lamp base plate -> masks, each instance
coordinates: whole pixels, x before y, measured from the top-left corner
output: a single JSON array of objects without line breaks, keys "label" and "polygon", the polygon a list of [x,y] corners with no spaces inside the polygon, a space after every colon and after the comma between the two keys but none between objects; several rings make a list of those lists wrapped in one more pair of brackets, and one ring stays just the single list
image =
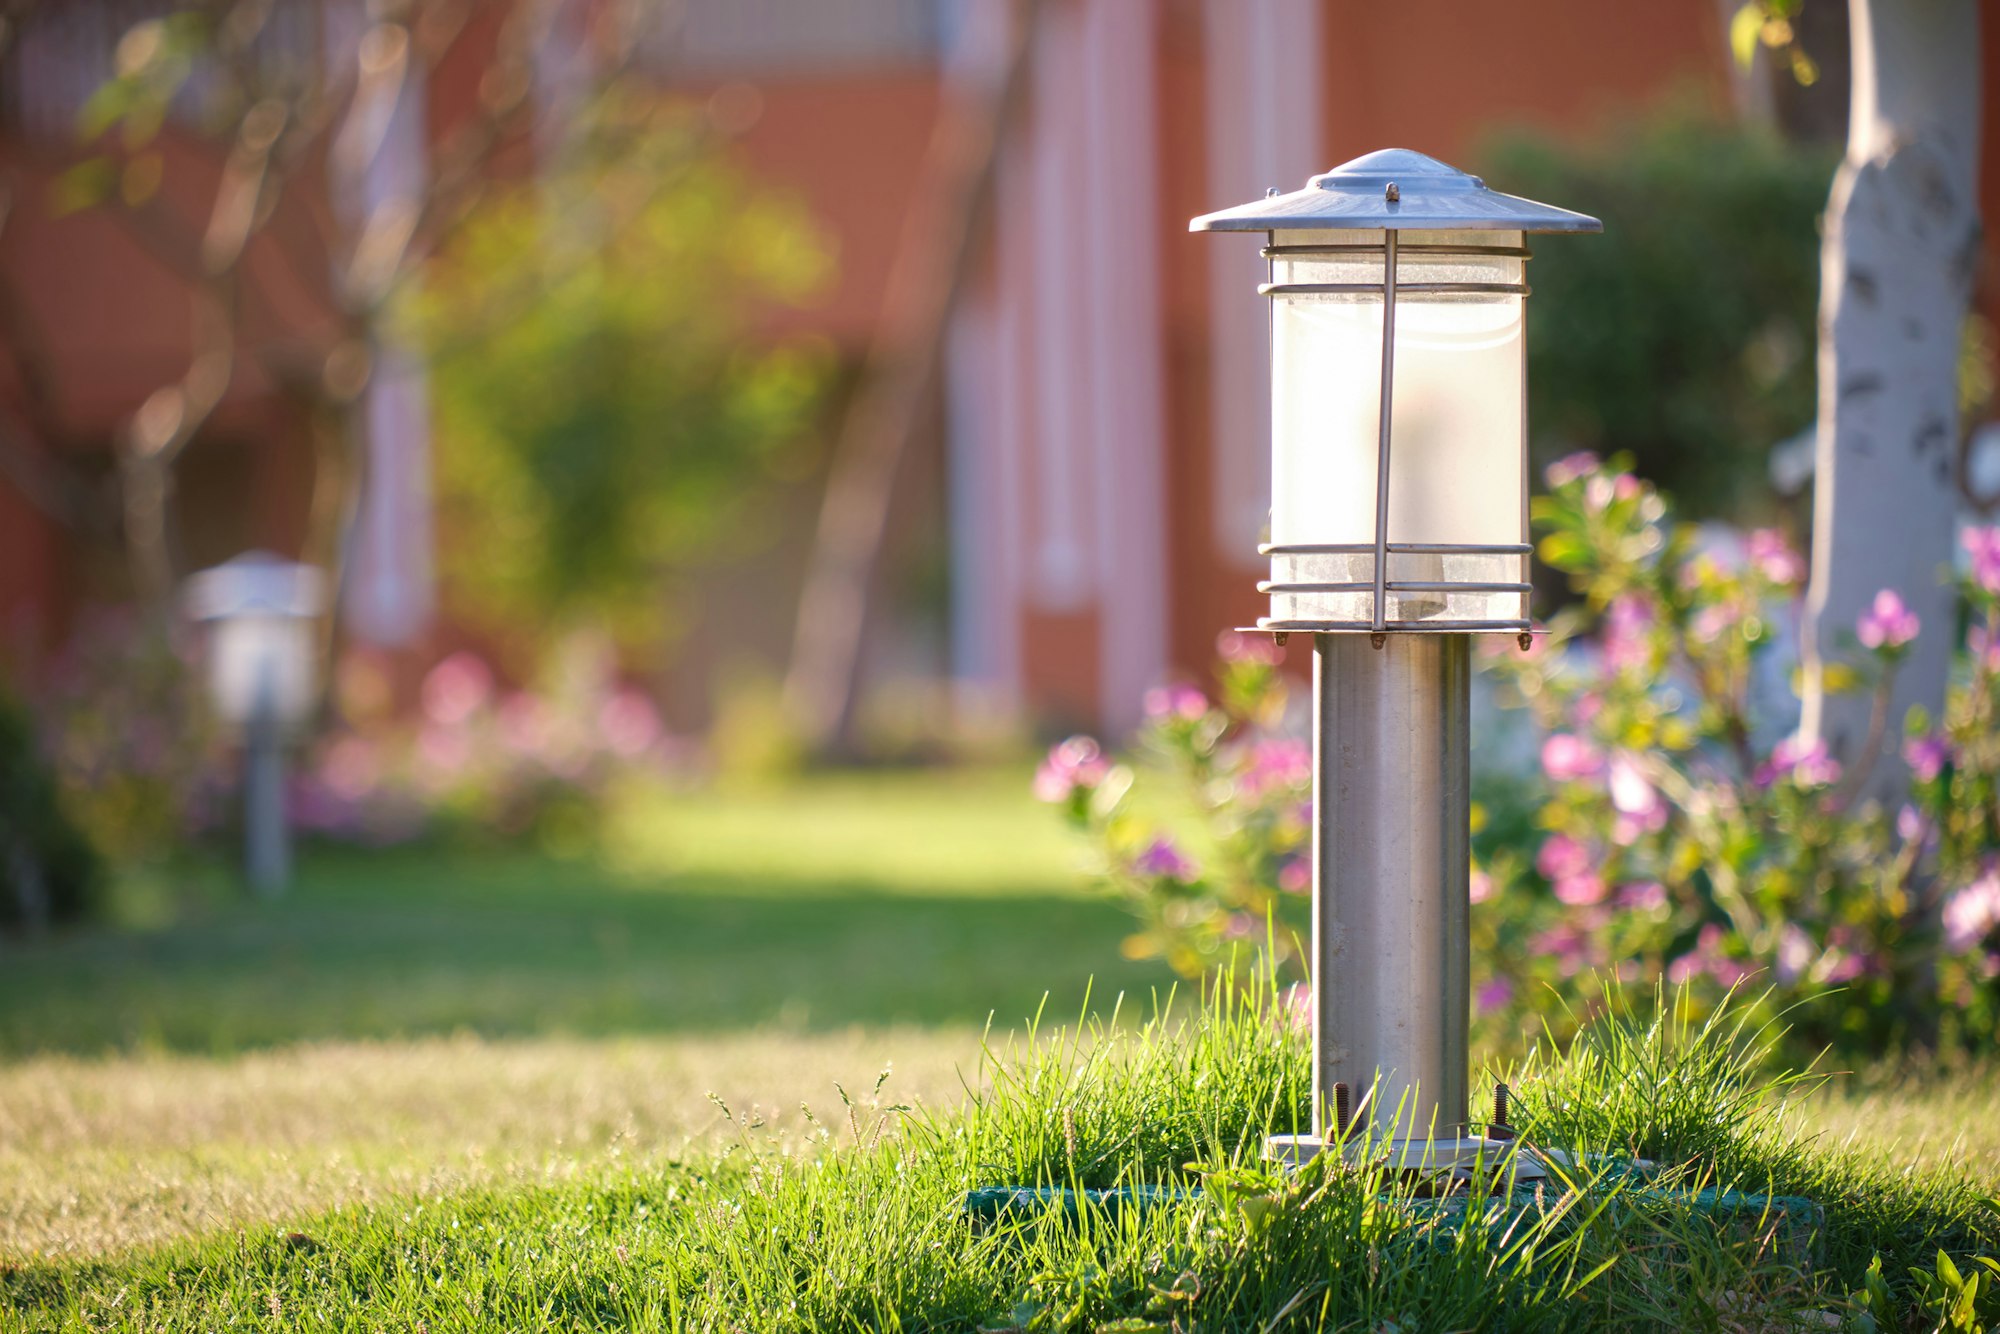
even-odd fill
[{"label": "lamp base plate", "polygon": [[[1496,1168],[1507,1165],[1517,1180],[1535,1180],[1547,1177],[1548,1168],[1543,1156],[1515,1139],[1490,1139],[1480,1136],[1432,1139],[1373,1139],[1359,1131],[1341,1142],[1308,1135],[1279,1135],[1266,1138],[1264,1158],[1291,1167],[1301,1166],[1325,1152],[1338,1151],[1347,1161],[1386,1160],[1394,1169],[1425,1174],[1466,1173],[1483,1167]],[[1551,1154],[1551,1160],[1561,1162],[1562,1154]]]}]

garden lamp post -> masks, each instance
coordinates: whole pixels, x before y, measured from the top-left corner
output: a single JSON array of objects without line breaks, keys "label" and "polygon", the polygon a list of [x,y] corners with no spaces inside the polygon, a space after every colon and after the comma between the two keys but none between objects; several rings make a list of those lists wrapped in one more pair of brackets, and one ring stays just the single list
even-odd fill
[{"label": "garden lamp post", "polygon": [[1404,1161],[1459,1166],[1484,1147],[1469,1125],[1469,637],[1487,633],[1530,634],[1525,407],[1525,233],[1601,231],[1597,219],[1492,191],[1479,179],[1412,150],[1375,151],[1309,180],[1304,188],[1195,218],[1190,230],[1265,232],[1272,368],[1272,503],[1268,544],[1270,610],[1257,629],[1314,636],[1313,943],[1313,1134],[1275,1138],[1270,1155],[1302,1162],[1354,1123],[1398,1142]]},{"label": "garden lamp post", "polygon": [[290,876],[290,840],[285,805],[284,752],[288,737],[310,716],[316,692],[313,626],[324,605],[324,581],[320,570],[255,550],[188,578],[185,595],[188,614],[210,626],[208,649],[209,688],[217,715],[239,735],[244,752],[245,875],[256,892],[269,896],[282,891]]}]

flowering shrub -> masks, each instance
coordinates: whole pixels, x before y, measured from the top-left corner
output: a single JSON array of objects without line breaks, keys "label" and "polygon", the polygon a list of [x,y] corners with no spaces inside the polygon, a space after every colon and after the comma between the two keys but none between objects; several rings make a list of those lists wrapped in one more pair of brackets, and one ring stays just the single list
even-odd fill
[{"label": "flowering shrub", "polygon": [[111,864],[128,870],[160,865],[172,857],[215,807],[218,791],[208,758],[215,739],[187,643],[177,642],[165,627],[123,613],[95,612],[86,617],[63,652],[50,664],[47,683],[36,699],[44,749],[59,786],[62,807],[88,840]]},{"label": "flowering shrub", "polygon": [[[1804,563],[1779,533],[1755,531],[1734,552],[1698,545],[1694,529],[1674,524],[1662,496],[1618,465],[1580,454],[1550,466],[1548,493],[1534,503],[1543,560],[1568,575],[1584,602],[1555,616],[1532,652],[1492,652],[1487,669],[1547,730],[1540,761],[1549,790],[1532,817],[1541,839],[1532,852],[1486,839],[1488,909],[1476,916],[1475,951],[1512,979],[1537,982],[1586,1005],[1603,975],[1705,984],[1715,991],[1753,979],[1778,1005],[1833,990],[1788,1018],[1806,1037],[1854,1048],[1989,1036],[1995,1027],[2000,910],[1992,784],[2000,759],[1989,732],[2000,664],[1977,653],[1953,688],[1944,728],[1913,712],[1903,750],[1913,778],[1910,802],[1893,814],[1862,798],[1864,780],[1888,744],[1887,691],[1897,664],[1922,627],[1896,590],[1881,590],[1853,628],[1860,653],[1832,676],[1835,687],[1876,691],[1881,724],[1844,766],[1821,742],[1790,734],[1761,745],[1771,726],[1757,690],[1796,610]],[[1963,592],[1990,629],[2000,611],[2000,559],[1976,564]],[[1487,994],[1505,1018],[1531,1023],[1532,994]],[[1997,544],[1975,532],[1975,554]]]},{"label": "flowering shrub", "polygon": [[1310,879],[1310,753],[1306,744],[1281,730],[1287,696],[1276,649],[1266,639],[1232,634],[1222,637],[1215,699],[1189,684],[1173,685],[1148,692],[1139,746],[1180,781],[1176,813],[1193,820],[1196,829],[1178,836],[1163,829],[1160,809],[1135,799],[1133,768],[1110,760],[1091,737],[1075,736],[1053,748],[1033,779],[1036,796],[1059,807],[1072,826],[1091,837],[1096,851],[1095,875],[1108,891],[1120,896],[1141,924],[1123,946],[1130,957],[1161,957],[1187,977],[1211,974],[1234,965],[1241,951],[1269,951],[1280,966],[1297,957]]},{"label": "flowering shrub", "polygon": [[[1645,983],[1661,977],[1716,997],[1731,986],[1769,987],[1772,1007],[1820,996],[1787,1017],[1801,1037],[1853,1050],[1991,1039],[2000,1014],[2000,529],[1969,532],[1967,653],[1940,721],[1913,710],[1899,746],[1912,778],[1909,802],[1893,813],[1862,797],[1865,776],[1895,739],[1885,717],[1846,767],[1819,742],[1792,734],[1765,686],[1791,667],[1784,650],[1806,570],[1798,552],[1776,531],[1707,544],[1673,520],[1663,497],[1620,465],[1579,454],[1553,464],[1534,510],[1543,560],[1569,576],[1582,601],[1556,615],[1530,650],[1487,638],[1481,658],[1504,703],[1527,708],[1545,731],[1538,760],[1542,784],[1494,783],[1474,813],[1474,994],[1485,1033],[1533,1036],[1558,1009],[1566,1022],[1592,1012],[1606,978]],[[1262,943],[1261,912],[1307,884],[1308,755],[1279,729],[1284,687],[1261,649],[1228,640],[1220,707],[1181,687],[1150,699],[1143,746],[1169,756],[1189,781],[1216,852],[1205,871],[1169,835],[1132,814],[1131,774],[1081,737],[1056,748],[1036,787],[1099,841],[1102,875],[1145,924],[1133,947],[1192,973],[1214,968],[1239,940]],[[1855,654],[1828,677],[1836,688],[1874,691],[1885,707],[1892,673],[1922,627],[1895,590],[1883,590],[1854,627]],[[1279,930],[1279,964],[1299,969],[1295,944]],[[1248,669],[1264,673],[1249,696],[1234,686]],[[1293,762],[1257,767],[1265,753]]]},{"label": "flowering shrub", "polygon": [[294,794],[294,813],[302,826],[324,836],[373,843],[395,842],[440,832],[477,832],[482,836],[534,839],[553,852],[575,851],[588,839],[607,790],[622,778],[663,771],[673,758],[672,742],[649,698],[617,683],[603,648],[580,640],[568,646],[545,690],[505,689],[482,658],[464,650],[444,658],[424,677],[414,718],[392,711],[386,671],[365,653],[342,662],[336,686],[343,723],[317,740]]}]

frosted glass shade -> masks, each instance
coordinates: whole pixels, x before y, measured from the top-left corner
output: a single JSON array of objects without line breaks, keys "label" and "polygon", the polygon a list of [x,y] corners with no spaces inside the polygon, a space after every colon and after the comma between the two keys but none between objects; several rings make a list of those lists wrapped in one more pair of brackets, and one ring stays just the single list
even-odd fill
[{"label": "frosted glass shade", "polygon": [[[1505,588],[1390,590],[1386,621],[1516,622],[1525,619],[1525,577],[1524,414],[1524,297],[1519,290],[1429,291],[1435,285],[1518,288],[1524,278],[1520,232],[1400,232],[1395,313],[1387,532],[1390,546],[1487,547],[1498,552],[1391,552],[1387,580],[1413,584],[1509,585]],[[1273,240],[1273,584],[1367,584],[1367,590],[1274,591],[1271,618],[1278,621],[1367,622],[1372,617],[1384,319],[1382,231],[1275,232]],[[1362,288],[1354,291],[1285,291],[1295,285]]]},{"label": "frosted glass shade", "polygon": [[212,621],[210,660],[210,689],[218,714],[229,724],[246,727],[256,716],[261,705],[268,705],[279,724],[294,727],[306,718],[314,705],[316,678],[312,619],[276,613],[246,612]]}]

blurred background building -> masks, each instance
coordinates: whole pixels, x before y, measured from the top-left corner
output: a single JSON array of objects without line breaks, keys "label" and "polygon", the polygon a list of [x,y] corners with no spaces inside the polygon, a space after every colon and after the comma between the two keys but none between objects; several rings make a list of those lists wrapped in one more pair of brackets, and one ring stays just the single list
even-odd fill
[{"label": "blurred background building", "polygon": [[[1738,122],[1777,125],[1802,144],[1837,143],[1845,128],[1844,5],[1808,4],[1802,38],[1830,52],[1812,89],[1731,58],[1727,0],[1522,0],[1503,6],[1432,0],[1047,0],[1036,6],[1012,108],[986,175],[935,151],[939,118],[1002,83],[1009,54],[1004,0],[681,0],[641,19],[636,64],[656,86],[703,107],[751,178],[811,219],[832,252],[835,278],[814,303],[760,314],[761,333],[825,339],[852,395],[912,236],[905,217],[929,191],[964,192],[977,215],[940,328],[940,385],[895,472],[893,503],[862,645],[863,696],[1116,730],[1134,721],[1146,687],[1204,667],[1218,631],[1254,619],[1267,479],[1265,333],[1256,247],[1198,244],[1185,219],[1386,145],[1413,147],[1479,173],[1494,130],[1517,125],[1581,143],[1668,102]],[[51,208],[75,162],[75,120],[113,69],[122,33],[169,7],[154,0],[74,0],[25,8],[0,73],[1,281],[0,433],[0,634],[17,663],[46,660],[85,608],[134,595],[110,487],[119,469],[118,432],[189,360],[197,295],[145,253],[146,237],[103,213]],[[368,388],[369,455],[343,588],[344,636],[428,662],[462,637],[437,593],[430,450],[432,410],[422,358],[400,351],[382,358]],[[313,520],[316,442],[303,400],[270,357],[240,370],[178,469],[179,564],[200,569],[253,546],[297,553]],[[690,580],[675,646],[653,681],[673,724],[694,729],[711,718],[718,679],[785,665],[843,395],[835,395],[815,465],[773,493],[772,541]],[[329,274],[299,264],[286,239],[418,172],[480,99],[503,4],[487,3],[423,82],[405,87],[363,172],[326,171],[253,246],[267,300],[246,317],[278,348],[330,321]],[[558,18],[534,60],[534,100],[558,113],[588,53],[575,20]],[[336,52],[346,38],[320,7],[279,2],[260,43],[295,53]],[[1982,193],[1987,217],[2000,217],[2000,114],[1988,112]],[[1984,25],[1987,107],[2000,107],[2000,22]],[[2000,241],[1989,228],[1982,308],[2000,314]],[[495,169],[530,173],[551,149],[531,139]],[[171,182],[214,180],[220,164],[167,173]],[[199,152],[167,135],[161,153]]]}]

